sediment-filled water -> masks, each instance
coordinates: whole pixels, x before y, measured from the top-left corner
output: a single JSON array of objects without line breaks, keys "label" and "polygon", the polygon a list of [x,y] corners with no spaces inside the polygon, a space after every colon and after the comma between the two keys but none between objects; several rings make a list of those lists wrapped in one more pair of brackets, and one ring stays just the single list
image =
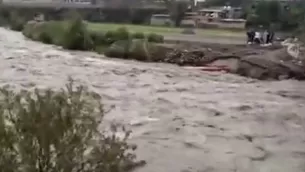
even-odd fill
[{"label": "sediment-filled water", "polygon": [[22,88],[44,87],[62,88],[70,75],[79,83],[86,85],[91,89],[101,94],[107,109],[111,109],[104,120],[127,125],[133,132],[130,142],[136,143],[138,147],[137,153],[139,158],[147,161],[147,165],[137,171],[142,172],[282,172],[305,172],[305,82],[290,80],[269,82],[253,80],[230,74],[220,73],[211,73],[181,68],[177,66],[167,64],[145,63],[106,58],[94,53],[65,51],[57,47],[27,40],[19,33],[0,28],[0,35],[0,81],[1,85],[9,84],[17,89]]}]

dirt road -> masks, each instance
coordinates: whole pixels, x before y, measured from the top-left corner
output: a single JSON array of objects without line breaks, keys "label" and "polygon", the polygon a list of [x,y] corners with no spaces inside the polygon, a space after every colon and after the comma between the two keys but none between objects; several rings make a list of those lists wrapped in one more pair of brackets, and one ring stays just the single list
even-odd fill
[{"label": "dirt road", "polygon": [[137,143],[139,147],[138,152],[139,157],[146,160],[148,164],[138,172],[256,172],[305,172],[305,83],[291,80],[275,82],[265,82],[252,80],[229,74],[209,73],[184,69],[168,64],[153,64],[104,58],[93,53],[64,51],[52,46],[26,40],[21,34],[0,28],[0,48],[1,52],[0,67],[0,85],[10,84],[17,88],[30,88],[34,86],[60,88],[66,83],[67,76],[71,76],[80,83],[85,84],[102,95],[107,108],[114,107],[106,117],[106,121],[115,121],[129,126],[133,131],[131,142]]}]

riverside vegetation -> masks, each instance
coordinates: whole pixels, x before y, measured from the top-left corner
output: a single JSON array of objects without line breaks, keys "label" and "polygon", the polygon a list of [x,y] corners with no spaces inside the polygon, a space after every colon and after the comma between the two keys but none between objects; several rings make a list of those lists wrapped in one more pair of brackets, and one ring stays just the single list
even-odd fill
[{"label": "riverside vegetation", "polygon": [[[91,92],[84,86],[75,86],[71,78],[65,89],[57,90],[46,89],[48,90],[35,89],[34,91],[22,90],[18,92],[7,87],[0,88],[0,170],[7,172],[49,172],[54,171],[71,172],[75,171],[90,172],[126,172],[131,171],[138,167],[145,165],[145,161],[138,161],[135,154],[136,146],[128,143],[127,142],[131,132],[122,127],[111,125],[109,130],[101,130],[100,127],[106,125],[103,122],[103,117],[106,113],[101,102],[101,98],[98,94]],[[84,24],[81,20],[76,20],[66,27],[70,30],[63,29],[60,33],[60,27],[55,23],[49,22],[36,24],[31,31],[26,30],[33,26],[21,18],[18,18],[13,15],[7,20],[1,20],[1,24],[9,26],[13,30],[21,31],[30,38],[47,43],[57,44],[69,49],[93,50],[101,39],[100,35],[88,32]],[[118,137],[118,132],[123,133],[123,137]],[[59,39],[61,35],[63,39]]]},{"label": "riverside vegetation", "polygon": [[[163,36],[154,33],[146,34],[139,32],[132,33],[124,27],[119,28],[115,30],[103,31],[90,30],[87,23],[79,17],[65,21],[56,21],[40,22],[30,21],[19,25],[20,21],[14,20],[10,23],[10,28],[14,30],[21,31],[27,37],[33,40],[42,42],[48,44],[54,44],[70,50],[95,51],[99,53],[102,53],[110,57],[115,57],[129,59],[135,59],[144,61],[148,61],[151,53],[149,51],[155,49],[155,44],[164,42]],[[18,24],[18,27],[14,26]]]},{"label": "riverside vegetation", "polygon": [[136,161],[134,151],[136,147],[127,143],[130,132],[122,128],[122,130],[125,134],[124,137],[117,137],[118,127],[112,126],[110,132],[101,131],[97,128],[103,125],[102,120],[105,112],[101,103],[101,99],[99,95],[91,92],[82,86],[75,87],[71,80],[67,85],[66,89],[59,91],[35,89],[34,92],[23,90],[17,93],[6,87],[0,88],[0,167],[2,171],[9,172],[49,172],[54,171],[71,172],[75,171],[90,172],[123,172],[130,171],[137,167],[144,165],[145,161]]},{"label": "riverside vegetation", "polygon": [[114,57],[118,57],[127,59],[134,58],[132,59],[144,60],[148,59],[149,55],[148,51],[154,47],[154,43],[163,43],[163,36],[153,33],[145,35],[144,33],[133,33],[129,32],[126,28],[122,27],[115,30],[110,30],[106,32],[91,31],[87,26],[86,23],[79,18],[69,21],[60,21],[40,22],[29,22],[25,24],[22,30],[23,34],[27,37],[33,40],[38,41],[49,44],[54,44],[62,47],[66,49],[75,50],[96,51],[96,52],[105,54],[107,56]]},{"label": "riverside vegetation", "polygon": [[35,41],[61,46],[65,49],[73,50],[94,51],[109,57],[113,57],[129,59],[135,59],[143,61],[151,61],[151,55],[157,51],[157,44],[164,42],[164,36],[154,33],[132,32],[124,27],[118,28],[114,30],[98,30],[90,28],[89,24],[85,21],[76,13],[71,12],[71,13],[64,21],[50,21],[38,22],[27,19],[19,15],[14,11],[9,12],[4,10],[0,10],[0,24],[8,27],[13,30],[22,32],[24,36]]}]

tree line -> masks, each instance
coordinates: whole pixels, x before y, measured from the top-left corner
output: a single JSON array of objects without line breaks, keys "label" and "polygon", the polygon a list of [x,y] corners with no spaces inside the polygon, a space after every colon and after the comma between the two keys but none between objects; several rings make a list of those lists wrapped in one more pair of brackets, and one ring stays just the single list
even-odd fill
[{"label": "tree line", "polygon": [[[269,1],[261,0],[258,1],[254,0],[206,0],[204,4],[205,7],[218,6],[224,6],[241,7],[243,11],[242,18],[246,19],[246,27],[257,27],[270,28],[275,30],[292,31],[300,30],[303,26],[305,22],[305,1],[301,0],[282,2],[278,0],[273,0]],[[168,0],[163,0],[165,3],[168,10],[175,22],[178,27],[184,15],[189,9],[190,4],[194,4],[193,0],[186,1]]]},{"label": "tree line", "polygon": [[293,2],[289,3],[282,3],[275,1],[261,1],[254,3],[246,9],[247,14],[246,16],[247,22],[247,26],[256,26],[254,27],[260,26],[266,28],[270,28],[275,30],[290,31],[294,31],[298,29],[303,26],[305,20],[304,15],[305,17],[305,5],[304,1]]}]

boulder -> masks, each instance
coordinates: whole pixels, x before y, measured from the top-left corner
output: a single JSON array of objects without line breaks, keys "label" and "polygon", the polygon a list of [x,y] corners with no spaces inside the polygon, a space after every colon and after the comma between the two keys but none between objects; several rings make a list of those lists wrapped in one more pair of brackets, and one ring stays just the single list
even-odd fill
[{"label": "boulder", "polygon": [[126,58],[124,59],[128,58],[127,54],[129,49],[130,43],[128,40],[121,40],[117,41],[111,44],[110,47],[109,47],[105,50],[104,54],[109,57],[120,58]]},{"label": "boulder", "polygon": [[132,40],[130,47],[129,46],[128,58],[134,59],[142,61],[152,61],[151,58],[151,53],[153,46],[152,44],[144,40]]}]

